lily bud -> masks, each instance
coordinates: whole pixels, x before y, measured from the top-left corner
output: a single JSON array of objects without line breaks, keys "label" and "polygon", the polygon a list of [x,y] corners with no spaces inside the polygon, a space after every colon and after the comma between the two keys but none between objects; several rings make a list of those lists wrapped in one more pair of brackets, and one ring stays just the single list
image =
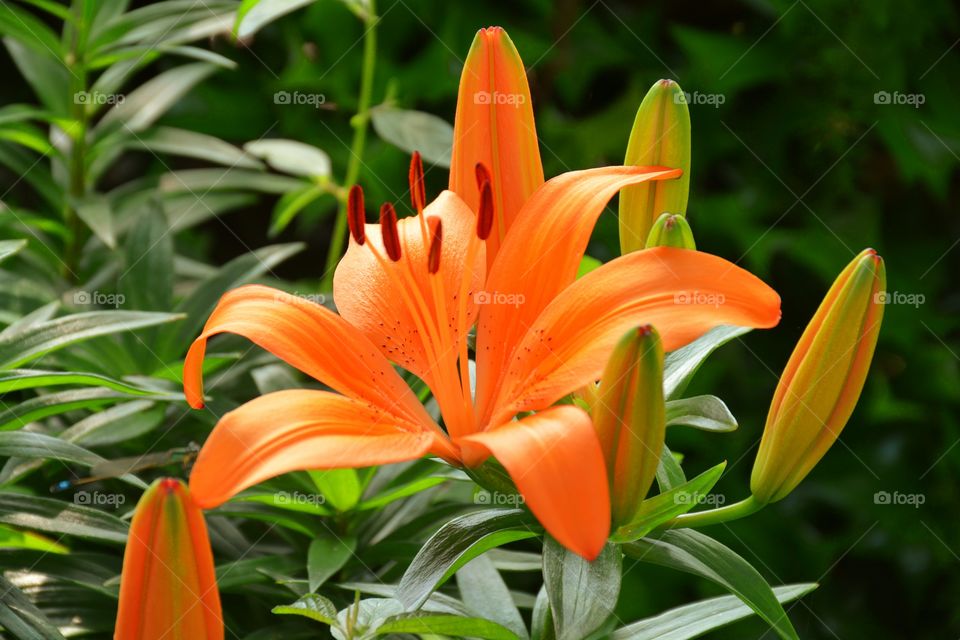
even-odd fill
[{"label": "lily bud", "polygon": [[696,246],[692,231],[689,224],[683,216],[676,214],[664,213],[655,222],[647,238],[645,248],[651,248],[661,246],[695,250]]},{"label": "lily bud", "polygon": [[624,165],[659,166],[683,169],[683,174],[675,180],[653,181],[628,187],[620,191],[619,210],[621,254],[645,248],[647,238],[654,221],[666,211],[682,216],[686,213],[689,191],[689,175],[691,163],[691,129],[688,105],[680,86],[672,80],[661,80],[653,85],[639,107],[629,139]]},{"label": "lily bud", "polygon": [[611,490],[612,515],[615,526],[630,522],[653,483],[665,439],[665,402],[663,394],[663,371],[664,351],[659,335],[651,326],[647,325],[631,331],[620,341],[614,350],[603,374],[593,407],[592,418],[605,457]]},{"label": "lily bud", "polygon": [[837,278],[798,342],[782,375],[770,407],[764,432],[751,477],[751,490],[755,499],[763,503],[777,501],[787,496],[814,467],[836,440],[849,418],[861,393],[874,351],[882,319],[886,279],[883,261],[871,248],[859,254]]},{"label": "lily bud", "polygon": [[179,480],[167,478],[155,481],[144,494],[136,507],[125,552],[121,577],[119,606],[114,640],[155,640],[159,638],[188,638],[192,640],[223,640],[224,628],[211,551],[202,512],[191,500],[187,487]]}]

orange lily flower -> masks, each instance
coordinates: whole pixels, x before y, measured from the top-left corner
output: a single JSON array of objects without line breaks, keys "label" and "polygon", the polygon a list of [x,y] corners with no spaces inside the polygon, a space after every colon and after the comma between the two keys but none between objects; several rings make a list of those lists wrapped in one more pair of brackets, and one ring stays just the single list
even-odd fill
[{"label": "orange lily flower", "polygon": [[[587,558],[595,558],[608,536],[610,520],[609,490],[603,455],[587,412],[571,405],[553,406],[558,400],[598,378],[617,341],[629,329],[643,323],[657,324],[665,350],[676,349],[719,323],[768,328],[779,320],[779,297],[756,277],[716,256],[662,246],[621,257],[574,281],[593,226],[609,199],[623,186],[676,176],[674,169],[611,167],[564,174],[544,184],[522,206],[490,270],[486,271],[485,244],[492,235],[494,208],[489,172],[479,168],[481,201],[479,217],[454,193],[446,191],[424,209],[422,170],[415,155],[410,186],[418,215],[397,221],[392,205],[382,207],[380,224],[365,224],[359,187],[351,194],[351,243],[334,276],[334,296],[340,315],[305,299],[263,286],[246,286],[225,294],[187,355],[184,374],[185,393],[192,407],[202,407],[201,367],[208,338],[223,332],[241,334],[334,390],[288,390],[262,396],[225,415],[205,443],[193,469],[190,486],[198,503],[206,509],[265,479],[293,470],[370,466],[435,454],[457,465],[476,466],[492,455],[506,468],[534,514],[559,542]],[[443,428],[430,417],[391,363],[414,373],[430,387],[442,413]],[[476,324],[476,394],[472,390],[467,339]]]},{"label": "orange lily flower", "polygon": [[162,638],[193,640],[223,640],[224,628],[211,551],[202,512],[192,501],[186,486],[179,480],[167,478],[155,481],[138,502],[132,522],[125,551],[121,577],[119,607],[114,636],[115,640],[158,640]]}]

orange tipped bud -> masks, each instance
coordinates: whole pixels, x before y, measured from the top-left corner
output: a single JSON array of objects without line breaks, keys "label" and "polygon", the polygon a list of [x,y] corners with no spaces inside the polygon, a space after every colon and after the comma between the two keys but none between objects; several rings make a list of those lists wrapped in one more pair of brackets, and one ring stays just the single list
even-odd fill
[{"label": "orange tipped bud", "polygon": [[689,176],[691,161],[691,130],[688,106],[683,92],[678,84],[671,80],[659,80],[649,91],[638,109],[627,147],[624,165],[657,166],[683,169],[683,174],[675,180],[654,181],[625,188],[620,192],[619,215],[621,252],[625,254],[645,247],[652,225],[665,211],[683,216],[686,212],[689,192]]},{"label": "orange tipped bud", "polygon": [[423,210],[426,204],[424,177],[424,172],[422,158],[418,151],[414,151],[411,160],[408,177],[411,197],[411,204],[415,211],[419,212]]},{"label": "orange tipped bud", "polygon": [[397,215],[394,207],[391,203],[387,202],[381,206],[380,215],[381,231],[384,248],[390,260],[395,262],[400,260],[402,253],[397,224]]},{"label": "orange tipped bud", "polygon": [[192,640],[223,640],[224,628],[211,551],[202,512],[192,501],[186,486],[179,480],[167,478],[155,481],[144,494],[136,507],[124,556],[120,588],[119,608],[114,636],[115,640],[156,640],[160,638],[188,638]]},{"label": "orange tipped bud", "polygon": [[449,188],[462,198],[474,212],[479,212],[482,182],[477,164],[482,163],[488,172],[487,178],[492,186],[496,217],[491,234],[486,244],[487,263],[491,265],[505,235],[523,204],[544,181],[530,93],[523,61],[506,32],[501,27],[489,27],[478,32],[467,56],[460,81],[454,129],[454,140],[451,160]]},{"label": "orange tipped bud", "polygon": [[653,327],[648,325],[630,331],[615,348],[604,371],[592,410],[592,419],[605,456],[611,491],[611,504],[614,527],[631,522],[653,482],[664,443],[666,423],[663,390],[663,370],[664,352],[660,337]]},{"label": "orange tipped bud", "polygon": [[884,262],[871,248],[860,253],[837,278],[798,342],[782,375],[770,407],[764,432],[751,477],[751,489],[755,499],[764,503],[780,500],[790,493],[814,467],[836,440],[849,418],[861,393],[874,351],[883,315],[885,284]]},{"label": "orange tipped bud", "polygon": [[365,210],[363,190],[359,185],[353,185],[348,194],[348,213],[347,218],[349,230],[351,235],[357,244],[363,245],[365,241]]},{"label": "orange tipped bud", "polygon": [[428,257],[428,270],[430,274],[435,274],[439,271],[440,265],[442,241],[442,221],[438,218],[430,218],[430,234],[431,238]]},{"label": "orange tipped bud", "polygon": [[495,216],[492,189],[490,182],[486,180],[481,187],[480,193],[481,195],[478,213],[477,230],[477,236],[482,240],[487,240],[491,233]]}]

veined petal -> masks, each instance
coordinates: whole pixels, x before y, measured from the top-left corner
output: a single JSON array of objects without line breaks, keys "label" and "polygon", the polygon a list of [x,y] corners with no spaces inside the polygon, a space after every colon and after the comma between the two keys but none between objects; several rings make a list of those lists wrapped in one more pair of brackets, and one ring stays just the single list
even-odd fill
[{"label": "veined petal", "polygon": [[184,368],[184,389],[188,402],[195,408],[203,407],[202,364],[208,338],[220,333],[231,333],[243,336],[295,367],[345,395],[374,404],[406,420],[429,426],[433,423],[411,390],[373,343],[341,317],[318,304],[270,287],[251,285],[228,291],[211,314],[200,336],[195,340],[186,357]]},{"label": "veined petal", "polygon": [[492,300],[509,300],[516,304],[488,304],[480,310],[477,332],[477,358],[478,370],[477,393],[478,414],[482,423],[488,420],[493,408],[491,404],[501,374],[515,346],[551,300],[573,281],[597,219],[610,199],[623,187],[648,181],[673,178],[680,175],[680,171],[658,167],[604,167],[590,170],[565,173],[547,182],[536,191],[520,212],[489,273],[485,290]]},{"label": "veined petal", "polygon": [[460,195],[474,211],[478,211],[480,197],[475,172],[476,163],[483,163],[490,172],[494,196],[495,219],[493,232],[487,241],[487,260],[490,265],[523,204],[544,181],[530,93],[522,60],[506,32],[499,26],[478,31],[468,54],[460,81],[454,129],[454,139],[450,172],[450,189]]},{"label": "veined petal", "polygon": [[503,421],[518,412],[546,407],[565,395],[598,378],[618,339],[631,328],[643,324],[652,324],[660,334],[665,351],[671,351],[690,342],[718,324],[764,328],[776,325],[780,317],[780,298],[773,290],[752,274],[721,258],[702,252],[663,247],[633,252],[614,260],[579,279],[560,294],[534,322],[513,351],[496,406],[493,424]]},{"label": "veined petal", "polygon": [[[425,242],[420,220],[415,216],[402,219],[397,223],[402,250],[400,261],[378,260],[373,251],[386,256],[379,224],[366,225],[366,242],[361,246],[351,239],[349,248],[336,269],[333,288],[335,301],[341,316],[358,328],[378,347],[385,357],[417,375],[437,392],[436,378],[455,364],[460,351],[458,346],[477,315],[474,294],[482,285],[485,272],[483,243],[476,238],[476,217],[456,194],[445,190],[423,212],[429,227],[432,219],[441,219],[443,232],[439,271],[435,276],[428,273],[429,243]],[[441,301],[435,299],[431,281],[439,278]],[[461,294],[464,298],[463,319],[460,314]],[[462,325],[464,336],[458,332]],[[469,255],[473,243],[473,256]],[[427,335],[419,329],[425,327]]]},{"label": "veined petal", "polygon": [[155,640],[161,638],[202,640],[223,640],[224,626],[212,555],[203,516],[181,481],[167,478],[155,481],[139,500],[133,519],[125,551],[121,577],[119,606],[114,636],[115,640]]},{"label": "veined petal", "polygon": [[608,483],[603,455],[589,416],[581,408],[563,404],[490,430],[463,437],[458,442],[468,464],[476,465],[492,454],[506,468],[530,509],[551,535],[567,548],[590,560],[596,558],[608,537],[610,525],[610,504]]},{"label": "veined petal", "polygon": [[205,443],[192,470],[190,484],[194,499],[203,508],[214,508],[242,490],[265,480],[291,471],[371,466],[415,459],[431,450],[443,448],[443,437],[410,424],[398,423],[397,418],[371,404],[326,391],[306,390],[285,390],[261,396],[224,415]]}]

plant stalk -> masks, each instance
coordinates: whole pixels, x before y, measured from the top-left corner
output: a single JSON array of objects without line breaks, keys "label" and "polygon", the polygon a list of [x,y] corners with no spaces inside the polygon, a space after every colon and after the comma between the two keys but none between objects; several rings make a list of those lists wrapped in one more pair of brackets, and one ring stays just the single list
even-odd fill
[{"label": "plant stalk", "polygon": [[762,509],[765,505],[755,500],[752,495],[741,501],[715,509],[680,515],[658,527],[658,530],[663,530],[679,528],[696,528],[718,524],[735,520],[748,516]]}]

